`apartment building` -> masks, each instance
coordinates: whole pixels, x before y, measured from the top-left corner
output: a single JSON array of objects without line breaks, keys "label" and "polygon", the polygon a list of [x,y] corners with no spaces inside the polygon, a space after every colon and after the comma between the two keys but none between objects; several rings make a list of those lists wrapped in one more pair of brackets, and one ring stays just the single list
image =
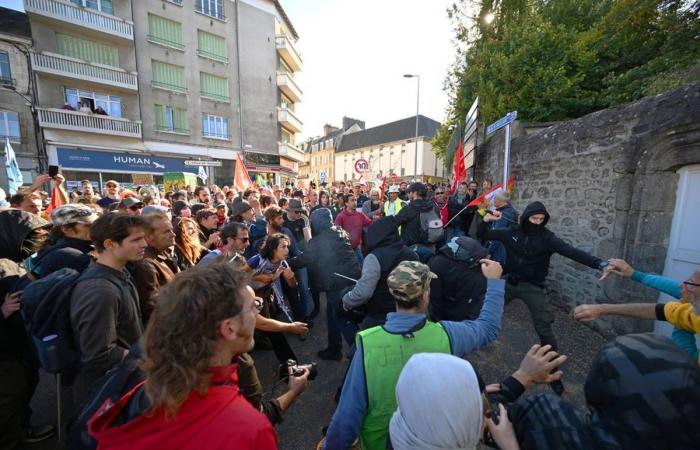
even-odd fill
[{"label": "apartment building", "polygon": [[208,182],[231,183],[236,155],[243,150],[250,171],[267,173],[271,182],[279,182],[283,175],[295,176],[304,155],[295,147],[295,136],[303,127],[294,113],[294,104],[301,99],[301,91],[293,80],[293,72],[301,69],[301,60],[294,46],[298,36],[278,1],[248,0],[140,0],[25,0],[25,8],[30,17],[34,48],[32,63],[39,87],[39,120],[44,131],[50,160],[62,165],[68,180],[88,178],[103,183],[107,178],[129,184],[136,174],[150,175],[158,183],[164,172],[179,171],[198,172],[195,161],[207,159]]},{"label": "apartment building", "polygon": [[[416,116],[351,133],[344,134],[335,153],[335,181],[356,181],[361,179],[371,181],[395,175],[395,179],[402,180],[416,179],[426,181],[434,181],[446,179],[446,170],[442,161],[433,153],[430,141],[440,128],[440,123],[422,115],[418,115],[418,144],[416,165],[415,132]],[[357,165],[361,168],[361,173],[356,169]],[[417,172],[413,170],[417,165]]]},{"label": "apartment building", "polygon": [[[5,156],[4,152],[5,144],[8,138],[17,158],[18,165],[26,180],[32,180],[45,166],[46,161],[41,159],[37,144],[35,123],[32,111],[34,85],[31,82],[28,62],[31,39],[29,21],[26,14],[0,7],[0,158],[4,161]],[[0,170],[0,186],[6,189],[8,184],[5,170]]]}]

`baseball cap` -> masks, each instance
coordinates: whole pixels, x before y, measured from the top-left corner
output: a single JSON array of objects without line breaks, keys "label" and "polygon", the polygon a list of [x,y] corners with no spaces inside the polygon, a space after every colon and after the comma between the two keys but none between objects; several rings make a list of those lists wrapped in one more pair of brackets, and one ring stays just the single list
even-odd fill
[{"label": "baseball cap", "polygon": [[94,210],[87,205],[81,204],[67,204],[54,209],[51,213],[51,220],[54,226],[61,226],[73,224],[92,224],[99,217]]},{"label": "baseball cap", "polygon": [[400,191],[400,190],[398,185],[391,185],[389,188],[388,193],[399,193]]},{"label": "baseball cap", "polygon": [[421,295],[431,280],[437,278],[437,275],[430,271],[428,266],[417,261],[403,261],[392,270],[387,279],[387,285],[390,292],[397,302],[411,302]]},{"label": "baseball cap", "polygon": [[289,200],[287,209],[296,212],[301,212],[305,211],[305,209],[300,199],[296,198],[293,198]]},{"label": "baseball cap", "polygon": [[130,208],[140,204],[143,208],[146,204],[139,199],[135,197],[125,197],[121,202],[123,207],[126,208]]},{"label": "baseball cap", "polygon": [[222,201],[218,200],[214,202],[213,203],[212,207],[215,208],[215,209],[224,206],[222,207],[226,207],[226,203]]},{"label": "baseball cap", "polygon": [[231,208],[230,215],[235,218],[235,217],[253,208],[252,207],[247,200],[241,200],[232,202]]}]

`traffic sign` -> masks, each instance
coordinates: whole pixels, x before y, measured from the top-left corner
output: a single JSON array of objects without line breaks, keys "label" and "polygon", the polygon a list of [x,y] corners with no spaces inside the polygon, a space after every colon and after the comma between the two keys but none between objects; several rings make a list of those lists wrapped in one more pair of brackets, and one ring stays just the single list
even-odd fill
[{"label": "traffic sign", "polygon": [[327,173],[324,171],[320,171],[319,176],[319,181],[322,183],[326,182],[327,177]]},{"label": "traffic sign", "polygon": [[489,125],[486,130],[486,135],[490,135],[501,128],[515,121],[517,117],[517,111],[513,111],[508,113],[507,115],[501,118],[495,122]]},{"label": "traffic sign", "polygon": [[370,169],[368,161],[362,158],[356,160],[354,164],[355,171],[358,173],[362,174],[368,172]]},{"label": "traffic sign", "polygon": [[223,166],[221,161],[211,160],[187,160],[183,163],[188,166],[194,166],[215,167],[219,167]]}]

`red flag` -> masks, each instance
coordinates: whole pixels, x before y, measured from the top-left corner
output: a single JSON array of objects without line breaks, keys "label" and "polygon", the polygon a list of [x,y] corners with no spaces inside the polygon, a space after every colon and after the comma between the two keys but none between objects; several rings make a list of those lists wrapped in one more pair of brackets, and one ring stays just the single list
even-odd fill
[{"label": "red flag", "polygon": [[240,151],[237,156],[235,169],[234,176],[234,181],[233,185],[234,189],[239,192],[243,192],[252,185],[250,177],[241,157]]},{"label": "red flag", "polygon": [[380,200],[382,200],[384,199],[386,184],[386,177],[387,176],[383,177],[383,181],[380,190]]},{"label": "red flag", "polygon": [[[494,196],[496,192],[503,189],[503,183],[499,183],[499,184],[495,186],[490,190],[486,192],[479,196],[468,204],[468,206],[479,206],[482,202],[487,201],[485,202],[490,203]],[[508,185],[507,189],[509,193],[512,192],[513,187],[515,179],[515,177],[513,177],[508,180]]]},{"label": "red flag", "polygon": [[57,208],[63,204],[60,191],[55,185],[52,189],[50,202],[45,212],[49,215],[52,210]]},{"label": "red flag", "polygon": [[449,192],[449,196],[453,195],[457,188],[460,182],[465,179],[467,174],[464,162],[463,147],[461,138],[458,135],[458,145],[457,150],[455,155],[452,178],[452,183]]}]

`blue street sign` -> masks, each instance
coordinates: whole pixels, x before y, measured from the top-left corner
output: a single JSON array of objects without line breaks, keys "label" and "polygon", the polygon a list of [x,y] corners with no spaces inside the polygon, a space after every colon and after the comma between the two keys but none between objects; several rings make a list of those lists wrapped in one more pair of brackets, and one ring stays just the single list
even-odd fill
[{"label": "blue street sign", "polygon": [[324,171],[320,171],[319,176],[319,181],[322,183],[326,182],[327,176],[326,172]]},{"label": "blue street sign", "polygon": [[495,122],[489,125],[486,130],[486,135],[490,135],[501,128],[511,123],[516,120],[517,116],[517,111],[513,111],[508,113],[507,115],[501,118]]},{"label": "blue street sign", "polygon": [[191,172],[193,168],[185,164],[185,159],[155,156],[141,153],[130,153],[124,152],[116,153],[60,147],[56,149],[58,162],[64,169],[81,170],[88,170],[97,172],[104,171],[128,173],[140,173],[161,174],[165,172]]}]

